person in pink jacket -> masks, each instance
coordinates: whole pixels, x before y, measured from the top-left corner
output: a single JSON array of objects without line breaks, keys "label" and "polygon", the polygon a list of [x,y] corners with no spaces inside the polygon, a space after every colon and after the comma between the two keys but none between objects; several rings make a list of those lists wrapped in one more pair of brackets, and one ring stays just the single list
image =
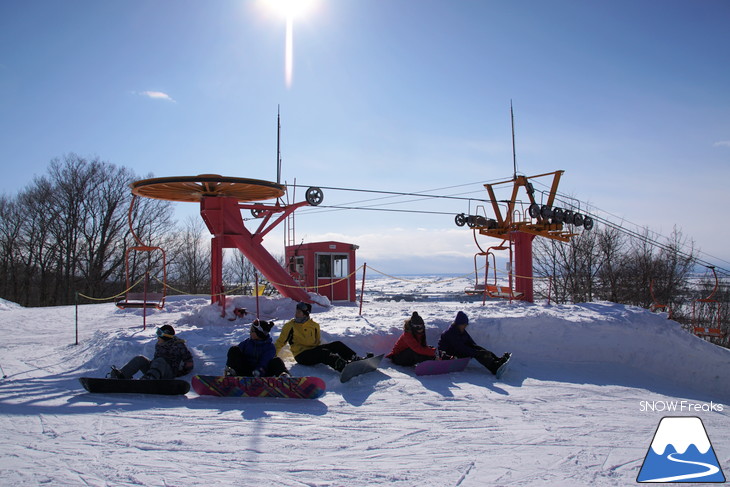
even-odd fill
[{"label": "person in pink jacket", "polygon": [[436,349],[427,345],[425,333],[425,324],[423,320],[417,312],[413,312],[412,316],[404,322],[404,331],[395,344],[392,351],[387,356],[394,364],[404,366],[412,366],[427,360],[434,360],[438,355]]}]

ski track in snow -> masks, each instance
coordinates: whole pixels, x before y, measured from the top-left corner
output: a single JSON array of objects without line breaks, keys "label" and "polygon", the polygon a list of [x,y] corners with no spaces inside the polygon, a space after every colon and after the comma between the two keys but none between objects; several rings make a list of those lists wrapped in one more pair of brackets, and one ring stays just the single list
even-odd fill
[{"label": "ski track in snow", "polygon": [[[110,303],[80,307],[80,345],[73,344],[74,307],[27,309],[12,307],[0,313],[0,359],[8,378],[0,382],[0,476],[3,485],[163,486],[248,485],[329,487],[386,485],[399,486],[437,485],[463,487],[514,485],[633,485],[662,412],[639,412],[639,401],[681,400],[728,403],[730,394],[695,379],[700,372],[710,382],[719,363],[728,366],[730,356],[643,311],[607,303],[574,306],[550,307],[503,303],[417,302],[367,302],[360,318],[354,305],[318,309],[314,316],[328,339],[341,339],[359,351],[387,352],[399,334],[402,322],[414,309],[425,318],[431,345],[460,308],[471,316],[470,332],[478,342],[498,353],[514,351],[512,368],[499,383],[473,360],[463,373],[421,377],[384,359],[382,369],[341,384],[336,373],[325,367],[292,366],[295,375],[320,375],[329,388],[321,400],[250,399],[199,397],[194,392],[178,397],[85,393],[76,379],[84,375],[103,376],[111,364],[121,365],[135,354],[152,355],[154,326],[172,323],[196,355],[196,373],[220,374],[227,348],[241,340],[248,323],[231,323],[199,297],[175,297],[162,312],[148,316],[148,331],[142,331],[140,313],[119,311]],[[722,464],[730,461],[728,407],[722,412],[700,413]],[[262,303],[262,316],[288,320],[294,304],[284,299],[268,299]],[[678,357],[665,358],[654,345],[669,344],[693,360],[685,374],[667,367]],[[251,298],[234,298],[228,305],[256,309]]]}]

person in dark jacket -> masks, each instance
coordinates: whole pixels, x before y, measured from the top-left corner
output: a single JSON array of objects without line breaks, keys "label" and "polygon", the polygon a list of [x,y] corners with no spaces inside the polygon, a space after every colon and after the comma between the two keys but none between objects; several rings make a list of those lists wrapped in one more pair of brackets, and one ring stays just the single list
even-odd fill
[{"label": "person in dark jacket", "polygon": [[261,320],[254,320],[250,328],[249,337],[236,346],[230,348],[227,355],[227,362],[224,374],[228,376],[263,377],[268,377],[289,375],[284,362],[276,356],[276,351],[270,333],[274,323]]},{"label": "person in dark jacket", "polygon": [[168,324],[156,329],[157,340],[154,356],[152,360],[142,355],[134,357],[120,370],[113,366],[109,377],[120,379],[132,379],[137,372],[143,372],[141,379],[173,379],[190,373],[194,366],[193,358],[183,339],[176,336],[174,328]]},{"label": "person in dark jacket", "polygon": [[509,354],[505,354],[501,357],[497,357],[494,353],[477,345],[466,330],[468,323],[468,316],[460,310],[457,314],[453,324],[445,331],[441,335],[438,345],[439,350],[459,358],[469,357],[473,357],[483,365],[491,372],[495,374],[500,366],[509,358]]},{"label": "person in dark jacket", "polygon": [[417,312],[413,312],[411,317],[405,320],[402,334],[396,342],[392,350],[386,357],[390,359],[394,364],[404,366],[412,366],[427,360],[434,360],[437,356],[437,350],[433,347],[428,346],[426,342],[425,329],[425,325],[424,321]]}]

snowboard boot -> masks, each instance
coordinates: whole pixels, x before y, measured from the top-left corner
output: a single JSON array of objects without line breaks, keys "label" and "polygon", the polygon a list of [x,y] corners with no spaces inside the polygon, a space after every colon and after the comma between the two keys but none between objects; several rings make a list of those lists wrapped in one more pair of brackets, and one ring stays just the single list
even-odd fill
[{"label": "snowboard boot", "polygon": [[223,375],[227,377],[230,376],[236,376],[238,375],[235,369],[232,368],[228,366],[226,366],[224,370],[224,374]]},{"label": "snowboard boot", "polygon": [[111,366],[111,370],[108,375],[109,378],[116,379],[126,380],[127,379],[121,371],[114,366]]},{"label": "snowboard boot", "polygon": [[498,369],[510,358],[511,354],[506,352],[503,356],[494,361],[493,366],[488,369],[492,372],[492,373],[496,375]]},{"label": "snowboard boot", "polygon": [[365,360],[374,357],[373,353],[367,352],[364,358],[357,355],[352,356],[352,358],[348,361],[347,362],[348,364],[351,363],[358,361]]},{"label": "snowboard boot", "polygon": [[345,368],[348,363],[348,362],[338,356],[335,356],[332,366],[332,368],[341,373],[344,368]]},{"label": "snowboard boot", "polygon": [[139,379],[144,380],[158,380],[160,379],[162,374],[159,370],[155,369],[151,369]]}]

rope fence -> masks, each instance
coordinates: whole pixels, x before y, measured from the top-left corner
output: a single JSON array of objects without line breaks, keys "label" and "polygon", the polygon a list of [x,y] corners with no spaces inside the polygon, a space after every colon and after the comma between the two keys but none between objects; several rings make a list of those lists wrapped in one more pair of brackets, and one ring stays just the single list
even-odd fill
[{"label": "rope fence", "polygon": [[[415,280],[396,276],[382,271],[364,263],[349,274],[334,281],[316,286],[315,290],[331,287],[350,279],[362,270],[362,283],[360,293],[360,299],[359,314],[362,315],[365,287],[366,273],[368,269],[392,280],[414,284],[438,284],[453,282],[472,276],[478,276],[480,272],[488,268],[487,264],[468,273],[446,279],[423,279]],[[201,296],[222,297],[225,306],[225,298],[247,287],[250,283],[243,284],[232,289],[212,294],[190,293],[162,281],[157,276],[150,276],[164,287],[180,295]],[[76,291],[76,345],[78,345],[78,298],[81,297],[88,300],[100,302],[113,300],[126,295],[144,280],[146,276],[143,276],[126,289],[115,295],[106,297],[93,297]],[[495,268],[495,271],[513,278],[527,279],[548,281],[548,304],[550,304],[552,283],[552,277],[521,276],[500,270]],[[287,284],[268,281],[273,287],[294,288],[308,292],[310,288],[297,284]],[[486,301],[487,291],[487,285],[485,280],[483,293]],[[259,292],[258,288],[254,290],[257,299],[257,308]]]}]

